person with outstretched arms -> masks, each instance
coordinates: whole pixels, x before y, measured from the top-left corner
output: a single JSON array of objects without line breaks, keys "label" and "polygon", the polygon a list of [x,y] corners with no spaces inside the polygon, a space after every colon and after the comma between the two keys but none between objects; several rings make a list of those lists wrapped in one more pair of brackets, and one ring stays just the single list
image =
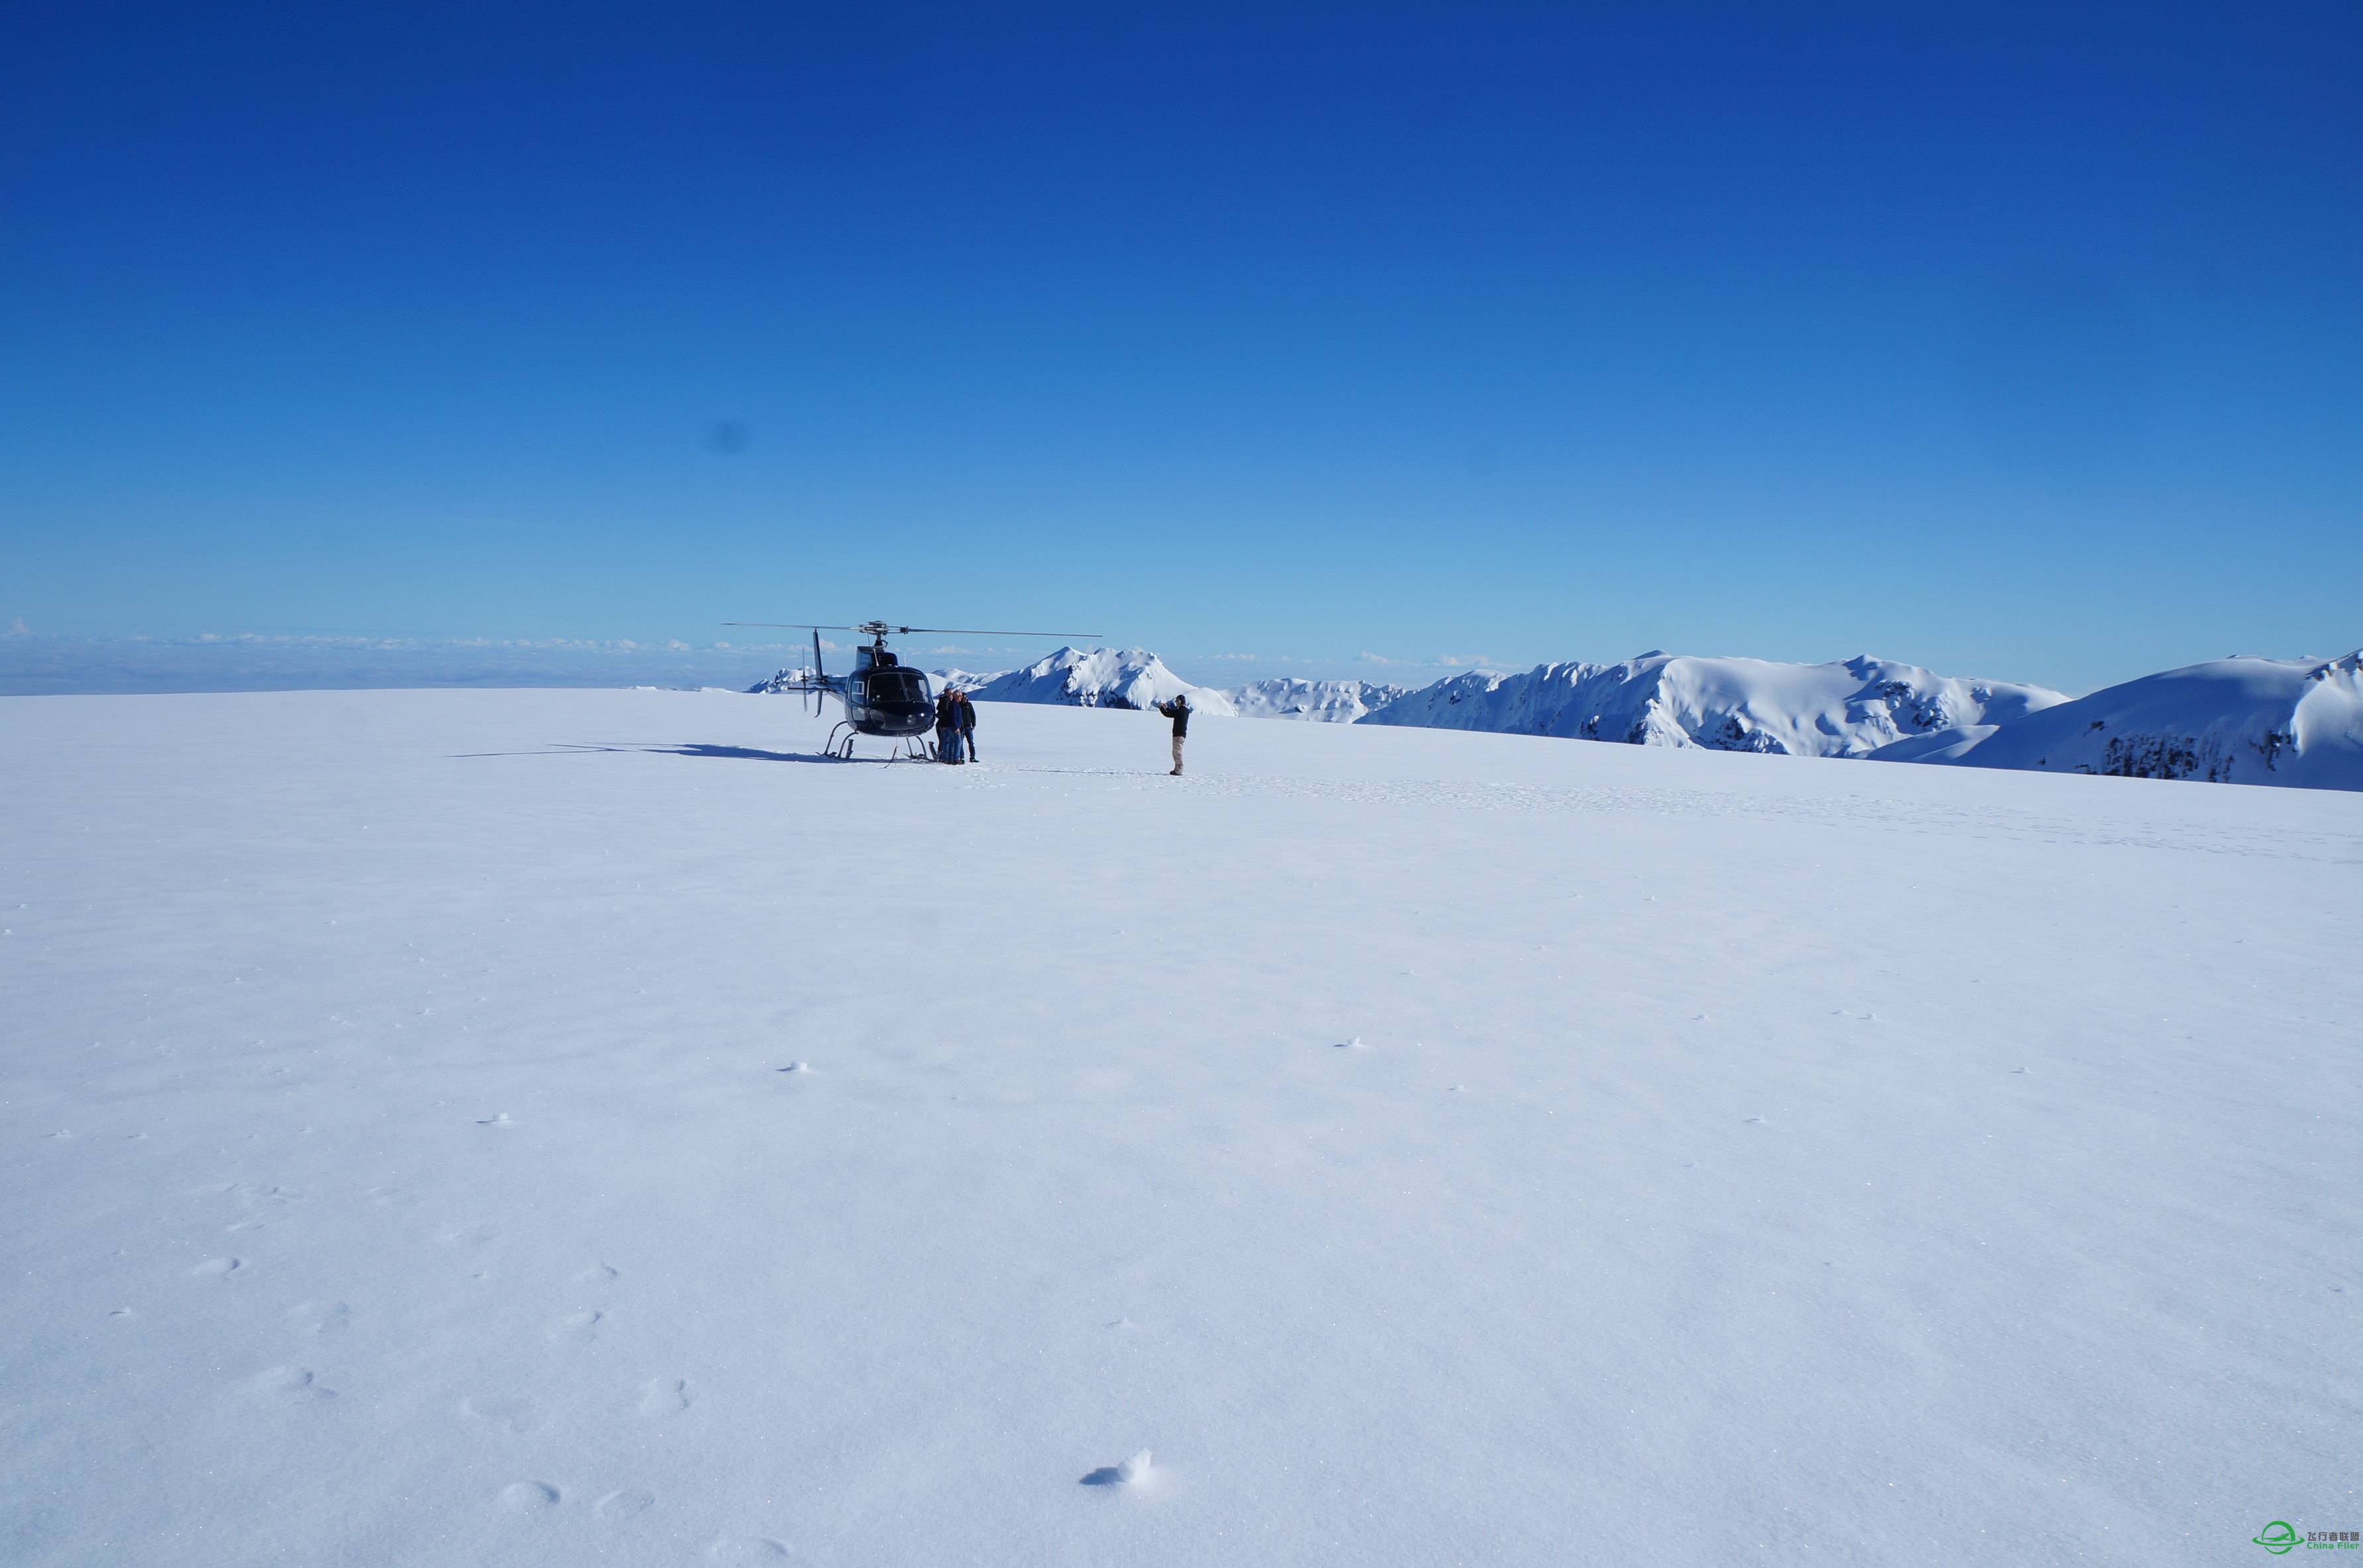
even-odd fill
[{"label": "person with outstretched arms", "polygon": [[1172,766],[1170,776],[1180,777],[1183,772],[1183,752],[1191,708],[1186,694],[1179,694],[1169,701],[1157,704],[1156,711],[1172,720],[1171,740]]}]

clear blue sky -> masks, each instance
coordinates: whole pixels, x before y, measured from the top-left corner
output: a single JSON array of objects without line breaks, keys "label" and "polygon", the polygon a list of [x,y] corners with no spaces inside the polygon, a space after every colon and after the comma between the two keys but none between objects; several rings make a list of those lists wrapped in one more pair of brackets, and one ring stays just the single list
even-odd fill
[{"label": "clear blue sky", "polygon": [[2342,653],[2363,629],[2363,5],[2291,5],[1272,7],[146,6],[19,0],[0,17],[0,624],[62,636],[291,631],[716,641],[721,620],[889,617],[937,624],[1076,626],[1165,650],[1188,671],[1347,670],[1365,652],[1408,662],[1621,657],[1648,647],[1816,659],[1871,651],[1954,672],[2090,686],[2229,651]]}]

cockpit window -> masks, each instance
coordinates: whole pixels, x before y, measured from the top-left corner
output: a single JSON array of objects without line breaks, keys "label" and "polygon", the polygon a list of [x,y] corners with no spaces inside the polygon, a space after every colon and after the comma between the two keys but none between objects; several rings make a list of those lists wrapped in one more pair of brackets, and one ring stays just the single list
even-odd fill
[{"label": "cockpit window", "polygon": [[903,668],[872,669],[868,679],[869,699],[873,705],[905,707],[924,706],[928,701],[924,678],[919,671]]}]

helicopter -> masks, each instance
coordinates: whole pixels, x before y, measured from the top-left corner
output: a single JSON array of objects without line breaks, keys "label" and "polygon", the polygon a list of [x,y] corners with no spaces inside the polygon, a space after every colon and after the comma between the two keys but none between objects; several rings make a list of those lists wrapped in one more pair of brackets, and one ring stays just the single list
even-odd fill
[{"label": "helicopter", "polygon": [[[887,636],[916,634],[1097,638],[1102,633],[1026,632],[915,627],[873,620],[855,625],[814,625],[804,624],[723,623],[733,627],[808,630],[813,637],[813,663],[809,673],[777,689],[809,695],[816,712],[824,696],[834,696],[843,704],[844,716],[830,732],[824,754],[850,760],[856,736],[869,736],[896,743],[887,760],[931,760],[935,753],[924,737],[935,724],[935,702],[925,673],[903,663],[886,645]],[[855,647],[853,671],[844,676],[829,676],[823,668],[819,633],[825,630],[851,632],[870,638],[868,645]]]}]

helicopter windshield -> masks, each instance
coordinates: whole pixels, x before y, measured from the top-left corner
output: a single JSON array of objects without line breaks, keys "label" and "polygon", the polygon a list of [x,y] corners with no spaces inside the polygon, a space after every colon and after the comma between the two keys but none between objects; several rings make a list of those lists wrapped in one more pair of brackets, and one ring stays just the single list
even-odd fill
[{"label": "helicopter windshield", "polygon": [[925,679],[919,671],[905,668],[874,668],[868,678],[868,698],[872,706],[893,709],[915,710],[925,707],[928,701]]}]

